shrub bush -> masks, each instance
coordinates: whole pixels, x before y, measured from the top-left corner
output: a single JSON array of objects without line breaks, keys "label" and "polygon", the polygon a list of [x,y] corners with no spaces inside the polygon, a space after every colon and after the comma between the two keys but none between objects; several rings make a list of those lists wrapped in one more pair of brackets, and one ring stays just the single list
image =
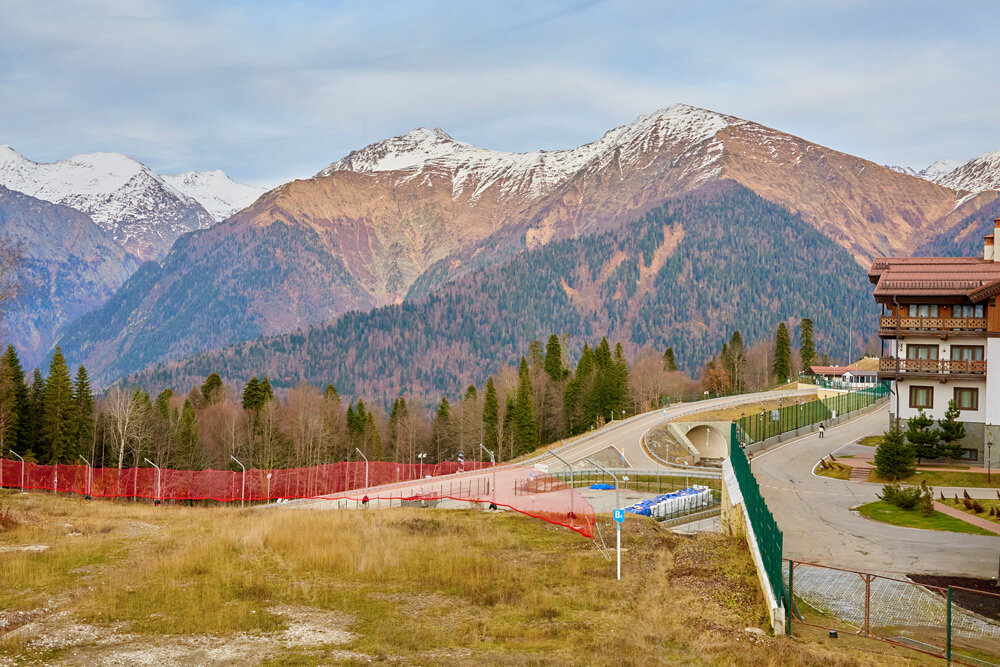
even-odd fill
[{"label": "shrub bush", "polygon": [[912,510],[920,503],[923,495],[923,490],[918,487],[909,487],[903,488],[897,483],[883,485],[883,491],[878,497],[882,500],[904,510]]}]

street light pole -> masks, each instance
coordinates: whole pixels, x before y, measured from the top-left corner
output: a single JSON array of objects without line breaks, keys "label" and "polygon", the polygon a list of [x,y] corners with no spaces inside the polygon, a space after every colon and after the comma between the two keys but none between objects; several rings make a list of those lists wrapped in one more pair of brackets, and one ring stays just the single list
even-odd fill
[{"label": "street light pole", "polygon": [[495,471],[496,463],[494,453],[486,448],[483,443],[480,443],[481,449],[487,453],[490,457],[493,470],[492,474],[491,493],[491,503],[495,505],[496,483],[496,469]]},{"label": "street light pole", "polygon": [[158,466],[147,458],[144,458],[145,462],[146,462],[153,466],[157,471],[157,480],[156,499],[157,501],[161,500],[160,470],[159,466]]},{"label": "street light pole", "polygon": [[245,467],[235,456],[231,455],[231,459],[237,463],[242,469],[241,496],[241,508],[244,507],[245,499],[245,477],[246,471]]},{"label": "street light pole", "polygon": [[10,453],[15,456],[20,460],[21,464],[21,493],[26,493],[25,487],[25,463],[23,457],[18,454],[11,449],[10,448]]},{"label": "street light pole", "polygon": [[575,487],[574,482],[574,474],[572,465],[562,457],[554,451],[550,451],[549,453],[561,461],[569,469],[570,479],[570,512],[571,528],[573,525],[573,520],[575,516],[573,508]]},{"label": "street light pole", "polygon": [[365,462],[365,473],[366,471],[365,480],[365,490],[367,491],[369,484],[369,463],[367,458],[363,452],[358,448],[356,446],[356,451],[364,458]]},{"label": "street light pole", "polygon": [[991,440],[987,444],[987,474],[988,472],[987,481],[989,485],[991,482],[991,449],[993,444]]},{"label": "street light pole", "polygon": [[421,453],[417,455],[419,462],[419,471],[418,476],[422,481],[423,477],[422,472],[423,461],[427,455],[426,453]]},{"label": "street light pole", "polygon": [[91,484],[92,467],[90,463],[86,458],[81,455],[77,456],[86,463],[88,471],[87,475],[86,490],[87,496],[91,495],[91,490],[92,482]]},{"label": "street light pole", "polygon": [[[587,462],[601,470],[612,477],[615,482],[615,490],[616,494],[615,509],[621,509],[620,506],[618,484],[618,479],[616,475],[599,464],[592,459],[588,458]],[[616,522],[617,530],[616,529],[617,541],[617,579],[621,579],[621,523]]]}]

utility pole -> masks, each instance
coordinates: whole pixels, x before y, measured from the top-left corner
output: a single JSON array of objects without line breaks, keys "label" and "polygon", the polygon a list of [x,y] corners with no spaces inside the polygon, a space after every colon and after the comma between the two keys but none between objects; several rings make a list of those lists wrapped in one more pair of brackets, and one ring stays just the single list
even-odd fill
[{"label": "utility pole", "polygon": [[246,471],[245,467],[235,456],[231,455],[231,459],[237,463],[242,469],[241,498],[241,508],[244,507],[245,499],[245,477]]}]

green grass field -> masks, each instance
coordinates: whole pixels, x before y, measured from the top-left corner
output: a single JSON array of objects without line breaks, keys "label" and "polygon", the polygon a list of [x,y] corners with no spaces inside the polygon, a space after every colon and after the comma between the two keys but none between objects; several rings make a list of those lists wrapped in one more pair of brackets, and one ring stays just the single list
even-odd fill
[{"label": "green grass field", "polygon": [[[901,483],[919,486],[923,481],[932,487],[979,488],[1000,488],[1000,474],[992,475],[992,480],[988,483],[986,474],[973,472],[947,471],[920,471],[900,481]],[[884,484],[888,481],[878,477],[873,468],[867,481]]]},{"label": "green grass field", "polygon": [[884,501],[876,501],[855,508],[861,515],[869,519],[898,526],[931,530],[987,535],[993,535],[993,533],[937,511],[930,516],[924,516],[919,507],[912,510],[903,510]]},{"label": "green grass field", "polygon": [[[1000,524],[1000,500],[994,499],[978,499],[979,504],[984,508],[984,512],[978,513],[965,507],[960,493],[956,502],[955,496],[946,497],[943,501],[937,498],[938,501],[958,509],[972,516],[976,516],[980,518]],[[989,514],[991,507],[994,511],[992,518]]]}]

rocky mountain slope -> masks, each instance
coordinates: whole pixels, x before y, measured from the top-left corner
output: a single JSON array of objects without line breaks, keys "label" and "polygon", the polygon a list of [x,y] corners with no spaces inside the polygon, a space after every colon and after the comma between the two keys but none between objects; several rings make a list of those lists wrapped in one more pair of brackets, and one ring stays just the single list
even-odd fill
[{"label": "rocky mountain slope", "polygon": [[[955,191],[742,119],[677,104],[610,131],[599,140],[572,150],[512,154],[488,150],[455,140],[440,130],[421,129],[356,150],[307,180],[293,182],[270,191],[220,225],[183,238],[160,266],[137,274],[104,308],[66,328],[63,344],[71,357],[86,360],[104,377],[135,371],[150,363],[263,335],[277,334],[333,319],[346,312],[421,298],[467,276],[502,265],[524,251],[613,229],[630,234],[627,224],[676,197],[721,179],[731,180],[792,212],[853,255],[862,269],[874,255],[907,253],[961,202]],[[813,250],[804,246],[795,251],[807,257]],[[968,210],[979,200],[963,203]]]},{"label": "rocky mountain slope", "polygon": [[85,213],[127,251],[143,260],[161,258],[179,235],[192,230],[206,228],[215,221],[198,201],[174,188],[142,163],[121,154],[99,153],[78,155],[54,163],[36,163],[26,158],[9,146],[0,146],[0,185],[49,202],[66,205]]},{"label": "rocky mountain slope", "polygon": [[[517,359],[529,342],[555,333],[566,336],[574,350],[605,335],[631,348],[672,346],[682,367],[695,372],[737,328],[748,341],[771,335],[779,322],[813,317],[820,351],[845,354],[851,326],[856,334],[876,318],[868,284],[849,253],[787,210],[730,181],[712,182],[624,224],[595,235],[558,241],[518,254],[509,261],[453,281],[434,294],[366,312],[346,314],[335,321],[293,333],[260,338],[219,351],[201,353],[183,361],[162,364],[128,380],[155,391],[168,387],[184,390],[214,371],[236,385],[255,375],[266,374],[277,387],[291,387],[303,380],[322,385],[332,381],[342,393],[390,402],[401,392],[421,393],[433,403],[443,394],[452,396]],[[841,315],[847,311],[856,314],[854,323]]]},{"label": "rocky mountain slope", "polygon": [[58,327],[104,302],[138,268],[139,260],[126,252],[85,214],[67,206],[54,204],[0,187],[0,231],[14,242],[20,244],[24,262],[19,272],[23,288],[18,298],[3,316],[2,327],[6,336],[23,354],[27,368],[38,363],[53,344],[54,334]]},{"label": "rocky mountain slope", "polygon": [[963,164],[959,161],[947,159],[940,159],[923,169],[918,171],[910,167],[903,166],[885,165],[889,168],[900,173],[921,178],[933,182],[939,183],[942,178]]}]

